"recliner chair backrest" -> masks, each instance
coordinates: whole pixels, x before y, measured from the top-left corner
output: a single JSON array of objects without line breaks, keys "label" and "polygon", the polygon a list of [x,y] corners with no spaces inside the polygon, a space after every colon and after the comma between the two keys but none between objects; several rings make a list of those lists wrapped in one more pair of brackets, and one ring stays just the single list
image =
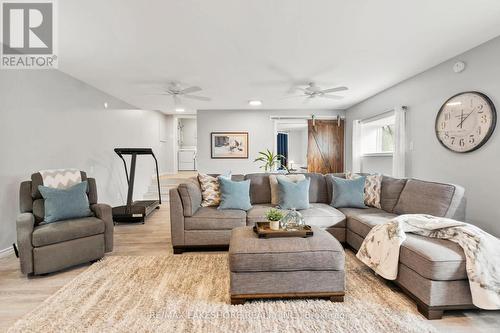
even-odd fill
[{"label": "recliner chair backrest", "polygon": [[[20,186],[20,213],[32,213],[35,217],[35,223],[37,224],[43,221],[45,212],[44,205],[44,200],[38,188],[39,185],[43,185],[43,180],[41,174],[37,172],[31,175],[31,180],[22,182]],[[86,172],[80,170],[82,182],[86,180],[88,182],[87,195],[89,200],[89,204],[96,204],[98,199],[95,178],[87,178]]]}]

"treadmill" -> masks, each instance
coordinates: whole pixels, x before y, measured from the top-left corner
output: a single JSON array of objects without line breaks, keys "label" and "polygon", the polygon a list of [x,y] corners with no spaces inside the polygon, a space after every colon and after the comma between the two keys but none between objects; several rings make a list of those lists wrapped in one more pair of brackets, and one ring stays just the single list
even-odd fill
[{"label": "treadmill", "polygon": [[[161,201],[160,184],[157,160],[151,148],[115,148],[114,150],[117,155],[122,159],[125,169],[128,184],[127,205],[117,206],[112,208],[113,221],[121,223],[145,223],[145,218],[155,210],[160,208]],[[151,155],[155,161],[157,179],[158,193],[158,200],[145,200],[133,201],[133,195],[136,167],[137,155]],[[129,175],[126,162],[123,155],[131,155],[130,175]]]}]

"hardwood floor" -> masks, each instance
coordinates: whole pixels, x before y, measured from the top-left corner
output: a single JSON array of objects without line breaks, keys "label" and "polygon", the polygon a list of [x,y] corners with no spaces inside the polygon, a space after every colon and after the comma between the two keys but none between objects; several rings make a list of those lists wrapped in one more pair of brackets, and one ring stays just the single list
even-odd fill
[{"label": "hardwood floor", "polygon": [[[18,260],[12,255],[5,258],[0,258],[0,318],[0,332],[6,331],[15,321],[24,316],[89,266],[89,263],[60,272],[41,277],[27,278],[20,273]],[[115,241],[114,252],[108,255],[129,255],[133,256],[146,255],[156,256],[163,255],[168,255],[172,253],[170,238],[169,216],[168,205],[164,204],[161,209],[152,214],[144,225],[140,224],[131,225],[121,224],[115,227]],[[500,325],[500,312],[476,311],[457,312],[445,313],[443,320],[431,321],[441,332],[497,332]],[[206,255],[210,255],[214,252],[205,252]]]}]

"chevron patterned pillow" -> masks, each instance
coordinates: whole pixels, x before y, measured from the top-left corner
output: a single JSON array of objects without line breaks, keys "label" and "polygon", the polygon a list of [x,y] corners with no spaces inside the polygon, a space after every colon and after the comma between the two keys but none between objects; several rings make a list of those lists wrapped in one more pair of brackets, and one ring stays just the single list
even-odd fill
[{"label": "chevron patterned pillow", "polygon": [[[380,196],[381,191],[382,175],[379,174],[367,175],[365,179],[364,197],[364,201],[367,206],[369,206],[381,209]],[[346,172],[346,179],[354,179],[360,177],[360,176],[354,173],[350,172]]]},{"label": "chevron patterned pillow", "polygon": [[[221,200],[220,189],[220,185],[218,179],[209,175],[205,174],[199,173],[198,178],[200,184],[202,195],[202,201],[201,206],[206,207],[219,206]],[[223,177],[231,179],[231,174],[227,175],[220,175]]]}]

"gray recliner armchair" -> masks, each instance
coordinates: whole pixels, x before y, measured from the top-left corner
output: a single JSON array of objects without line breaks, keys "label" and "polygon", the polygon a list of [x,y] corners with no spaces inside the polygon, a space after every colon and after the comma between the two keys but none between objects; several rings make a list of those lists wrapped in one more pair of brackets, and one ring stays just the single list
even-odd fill
[{"label": "gray recliner armchair", "polygon": [[105,253],[113,251],[113,228],[112,211],[109,205],[97,203],[97,191],[95,178],[87,178],[86,173],[82,171],[81,178],[88,181],[87,193],[93,216],[77,219],[61,221],[45,224],[40,224],[44,218],[44,200],[37,187],[43,183],[40,173],[36,173],[31,176],[31,181],[23,181],[20,186],[20,214],[16,220],[17,232],[17,242],[19,253],[21,270],[23,274],[35,275],[53,272],[75,265],[99,259],[103,257]]}]

